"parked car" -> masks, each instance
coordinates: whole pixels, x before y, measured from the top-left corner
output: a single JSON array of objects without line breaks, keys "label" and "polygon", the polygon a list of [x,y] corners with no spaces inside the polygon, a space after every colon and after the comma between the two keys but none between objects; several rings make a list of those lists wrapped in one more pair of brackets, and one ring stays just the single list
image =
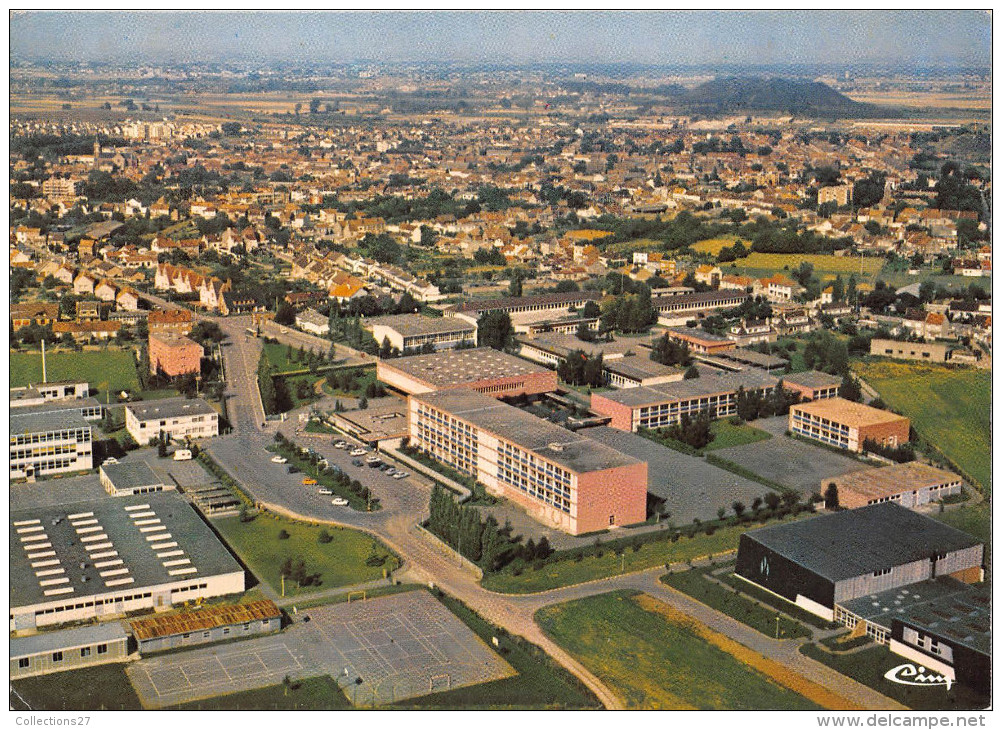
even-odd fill
[{"label": "parked car", "polygon": [[333,443],[334,447],[338,449],[345,449],[348,445],[345,441],[341,440],[338,440]]},{"label": "parked car", "polygon": [[364,463],[361,459],[352,459],[352,465],[356,467],[362,467]]},{"label": "parked car", "polygon": [[356,447],[349,452],[351,456],[362,456],[368,453],[366,449],[360,447]]},{"label": "parked car", "polygon": [[335,506],[346,506],[349,504],[347,499],[337,497],[331,501],[331,504]]},{"label": "parked car", "polygon": [[401,479],[405,478],[410,475],[409,474],[408,472],[402,471],[397,471],[396,473],[392,475],[394,479]]},{"label": "parked car", "polygon": [[397,471],[395,468],[391,467],[388,469],[382,470],[389,476],[393,476]]},{"label": "parked car", "polygon": [[173,457],[173,461],[182,461],[191,460],[193,457],[191,450],[187,449],[179,449],[174,452]]},{"label": "parked car", "polygon": [[292,474],[299,473],[300,470],[296,466],[292,465],[289,465],[287,469],[288,474]]},{"label": "parked car", "polygon": [[323,495],[333,495],[333,491],[327,488],[321,488],[319,489],[318,490],[318,494]]},{"label": "parked car", "polygon": [[287,462],[287,458],[280,456],[275,456],[270,460],[274,463],[279,464],[284,464]]},{"label": "parked car", "polygon": [[305,485],[309,486],[316,485],[317,483],[316,479],[310,477],[306,477],[302,479],[302,484]]},{"label": "parked car", "polygon": [[102,465],[112,465],[117,464],[119,463],[117,459],[113,457],[110,457],[105,459],[102,463]]}]

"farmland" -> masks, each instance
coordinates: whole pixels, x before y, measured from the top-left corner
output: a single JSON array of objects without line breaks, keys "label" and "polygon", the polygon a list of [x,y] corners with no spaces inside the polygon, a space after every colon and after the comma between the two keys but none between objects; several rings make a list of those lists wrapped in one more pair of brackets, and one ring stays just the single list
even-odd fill
[{"label": "farmland", "polygon": [[[692,249],[701,253],[706,253],[717,256],[724,247],[729,247],[739,240],[738,236],[728,235],[709,239],[702,240],[691,246]],[[747,248],[748,244],[745,240],[744,244]]]},{"label": "farmland", "polygon": [[[833,277],[841,273],[845,279],[851,274],[859,275],[862,266],[863,278],[873,278],[884,266],[884,258],[839,256],[814,254],[778,254],[753,252],[748,256],[734,262],[734,268],[748,275],[766,275],[787,270],[792,271],[803,262],[812,264],[816,275]],[[722,267],[725,273],[732,273],[730,265]]]},{"label": "farmland", "polygon": [[728,710],[783,709],[808,710],[837,705],[837,699],[822,688],[793,675],[772,662],[676,612],[652,597],[623,590],[544,608],[535,615],[542,629],[612,689],[629,709],[664,710],[701,709]]},{"label": "farmland", "polygon": [[[131,350],[109,350],[74,352],[51,352],[46,355],[47,381],[86,381],[95,389],[101,392],[110,391],[116,393],[123,390],[139,391],[135,356]],[[11,388],[41,382],[42,378],[41,353],[10,352],[9,356],[10,370],[9,381]]]},{"label": "farmland", "polygon": [[922,439],[937,447],[990,493],[991,485],[991,373],[987,371],[895,362],[874,361],[858,363],[853,366],[854,371],[875,389],[890,407],[908,417]]}]

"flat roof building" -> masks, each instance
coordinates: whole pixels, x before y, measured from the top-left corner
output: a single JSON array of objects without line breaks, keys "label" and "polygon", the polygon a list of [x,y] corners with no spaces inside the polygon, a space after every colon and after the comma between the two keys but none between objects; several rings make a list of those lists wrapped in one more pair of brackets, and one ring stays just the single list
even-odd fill
[{"label": "flat roof building", "polygon": [[646,520],[647,464],[582,435],[567,430],[486,395],[469,390],[448,390],[411,396],[409,400],[410,445],[481,482],[491,493],[510,499],[524,508],[537,521],[575,535],[640,522]]},{"label": "flat roof building", "polygon": [[10,407],[41,405],[49,401],[66,399],[87,398],[89,394],[89,386],[88,382],[72,381],[62,381],[58,382],[48,382],[20,387],[10,388]]},{"label": "flat roof building", "polygon": [[48,400],[36,405],[26,406],[19,403],[11,405],[11,414],[63,414],[77,416],[88,421],[101,420],[104,412],[102,404],[95,397],[82,397],[80,398],[67,398]]},{"label": "flat roof building", "polygon": [[210,598],[244,591],[244,571],[182,496],[173,491],[114,499],[107,498],[13,511],[9,515],[10,595],[11,631],[29,630],[37,627],[111,617],[133,611],[166,607],[192,599]]},{"label": "flat roof building", "polygon": [[838,397],[838,391],[842,381],[841,377],[818,371],[812,370],[804,372],[784,374],[782,378],[784,389],[798,393],[803,401],[809,401],[833,398]]},{"label": "flat roof building", "polygon": [[838,606],[854,599],[948,575],[965,582],[980,582],[984,546],[972,536],[938,521],[891,503],[884,503],[748,531],[740,537],[736,574],[828,620],[844,621],[845,616]]},{"label": "flat roof building", "polygon": [[669,328],[666,333],[670,340],[687,345],[690,351],[703,354],[714,355],[735,349],[736,345],[734,341],[725,337],[713,334],[701,329],[686,327]]},{"label": "flat roof building", "polygon": [[894,464],[883,467],[867,469],[824,480],[821,484],[820,494],[832,483],[836,485],[840,506],[851,509],[884,502],[894,502],[910,509],[952,495],[960,494],[962,489],[962,479],[951,472],[915,461],[901,464]]},{"label": "flat roof building", "polygon": [[161,373],[171,378],[189,374],[199,374],[201,370],[201,360],[204,355],[203,346],[185,336],[171,332],[151,333],[148,340],[148,351],[151,374]]},{"label": "flat roof building", "polygon": [[381,346],[385,340],[402,353],[408,353],[429,346],[437,350],[476,345],[477,326],[459,318],[451,317],[426,317],[416,314],[399,314],[372,318],[366,321],[364,328],[372,333],[374,339]]},{"label": "flat roof building", "polygon": [[650,359],[649,352],[645,351],[644,354],[632,355],[607,361],[603,360],[603,369],[606,382],[614,388],[624,389],[678,382],[684,379],[685,368],[674,366],[665,365]]},{"label": "flat roof building", "polygon": [[837,397],[791,406],[789,414],[789,430],[798,435],[840,448],[860,453],[865,450],[864,444],[868,439],[881,446],[894,448],[909,442],[910,420],[893,413]]},{"label": "flat roof building", "polygon": [[174,484],[157,475],[147,463],[140,461],[133,461],[124,463],[104,464],[99,467],[99,475],[101,484],[111,496],[129,496],[171,490],[175,488]]},{"label": "flat roof building", "polygon": [[119,622],[107,622],[98,624],[41,633],[20,637],[14,637],[9,640],[11,680],[54,673],[107,663],[128,661],[128,635]]},{"label": "flat roof building", "polygon": [[939,343],[909,342],[873,338],[870,343],[870,354],[874,356],[939,363],[945,363],[949,358],[950,346]]},{"label": "flat roof building", "polygon": [[130,403],[125,406],[127,430],[134,440],[141,445],[149,443],[150,439],[158,437],[161,432],[176,440],[207,438],[218,436],[218,414],[204,399],[172,398],[147,402]]},{"label": "flat roof building", "polygon": [[305,331],[318,336],[325,336],[329,331],[329,318],[312,309],[308,308],[297,314],[295,319],[297,327]]},{"label": "flat roof building", "polygon": [[525,394],[532,395],[555,391],[557,387],[557,376],[556,372],[512,355],[490,348],[447,350],[441,352],[382,360],[377,363],[377,379],[406,394],[417,394],[453,388],[465,388],[499,397]]},{"label": "flat roof building", "polygon": [[701,377],[696,379],[632,388],[611,393],[591,393],[591,408],[595,413],[611,417],[610,426],[629,431],[636,431],[640,428],[656,428],[673,425],[679,422],[683,414],[694,415],[699,412],[713,409],[717,418],[736,414],[737,391],[741,388],[748,392],[767,394],[777,385],[779,378],[759,370],[747,370],[741,372]]},{"label": "flat roof building", "polygon": [[380,441],[405,437],[408,433],[408,407],[406,401],[397,397],[389,396],[369,400],[366,409],[336,412],[327,417],[338,428],[369,444],[376,444]]},{"label": "flat roof building", "polygon": [[10,431],[10,470],[9,475],[11,479],[34,478],[91,469],[93,465],[92,446],[92,426],[75,411],[36,411],[27,408],[13,409],[9,417]]},{"label": "flat roof building", "polygon": [[734,349],[716,353],[715,356],[726,361],[731,361],[740,365],[757,368],[770,372],[776,372],[784,370],[789,363],[786,359],[773,355],[768,355],[754,350],[740,347]]}]

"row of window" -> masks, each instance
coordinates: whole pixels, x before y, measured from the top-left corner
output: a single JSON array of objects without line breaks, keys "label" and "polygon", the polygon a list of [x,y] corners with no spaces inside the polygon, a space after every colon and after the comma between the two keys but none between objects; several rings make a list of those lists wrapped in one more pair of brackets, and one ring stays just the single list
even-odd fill
[{"label": "row of window", "polygon": [[76,443],[63,444],[11,450],[10,455],[11,460],[32,459],[47,456],[51,456],[74,453],[75,454],[80,445]]},{"label": "row of window", "polygon": [[59,441],[71,441],[79,443],[91,442],[91,428],[85,428],[70,429],[41,433],[23,434],[10,437],[10,444],[16,446],[30,444],[45,443]]},{"label": "row of window", "polygon": [[[64,651],[54,651],[51,656],[52,663],[59,663],[64,661]],[[25,669],[30,667],[31,661],[31,657],[19,658],[18,665],[20,669]],[[98,656],[108,653],[108,644],[102,643],[95,646]],[[79,650],[81,658],[86,658],[92,655],[92,647],[83,647]]]},{"label": "row of window", "polygon": [[816,416],[800,411],[794,411],[793,416],[794,422],[800,422],[808,425],[819,426],[827,430],[838,431],[844,434],[848,434],[850,430],[849,426],[829,419]]},{"label": "row of window", "polygon": [[34,461],[28,464],[18,464],[12,463],[10,468],[12,472],[26,472],[28,468],[32,468],[37,473],[46,473],[58,470],[72,468],[76,467],[79,459],[89,456],[89,452],[71,458],[53,459],[42,461]]},{"label": "row of window", "polygon": [[792,430],[795,433],[845,449],[849,449],[849,442],[847,437],[840,435],[833,435],[828,431],[821,431],[816,428],[807,428],[794,423]]},{"label": "row of window", "polygon": [[[119,597],[90,600],[73,604],[65,604],[42,610],[36,611],[34,616],[38,616],[99,606],[135,601],[153,597],[151,592],[145,592]],[[193,591],[207,588],[207,583],[198,583],[171,589],[171,594]]]}]

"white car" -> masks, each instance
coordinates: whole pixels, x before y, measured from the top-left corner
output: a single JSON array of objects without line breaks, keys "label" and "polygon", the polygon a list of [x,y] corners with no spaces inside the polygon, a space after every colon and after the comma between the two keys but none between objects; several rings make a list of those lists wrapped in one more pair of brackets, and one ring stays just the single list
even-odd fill
[{"label": "white car", "polygon": [[344,441],[342,440],[338,440],[340,441],[337,441],[333,444],[335,448],[339,449],[343,449],[347,448],[348,444]]},{"label": "white car", "polygon": [[271,460],[272,463],[279,464],[283,464],[287,463],[287,458],[280,456],[274,456]]},{"label": "white car", "polygon": [[391,476],[395,479],[401,479],[405,478],[410,475],[406,472],[402,471],[398,471]]},{"label": "white car", "polygon": [[349,504],[348,500],[340,497],[337,497],[331,501],[331,504],[335,506],[346,506]]},{"label": "white car", "polygon": [[118,464],[118,460],[117,459],[113,457],[108,457],[110,458],[106,458],[103,462],[102,465],[111,465]]},{"label": "white car", "polygon": [[328,496],[333,495],[333,491],[329,489],[325,488],[322,488],[318,489],[318,494]]},{"label": "white car", "polygon": [[362,456],[368,453],[366,449],[360,447],[356,447],[358,448],[353,449],[349,452],[351,456]]}]

